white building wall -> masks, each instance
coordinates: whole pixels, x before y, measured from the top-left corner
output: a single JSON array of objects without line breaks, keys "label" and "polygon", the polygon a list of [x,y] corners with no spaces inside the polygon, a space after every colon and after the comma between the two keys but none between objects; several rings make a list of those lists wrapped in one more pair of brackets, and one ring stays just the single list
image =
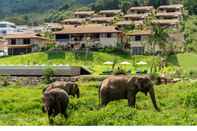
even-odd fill
[{"label": "white building wall", "polygon": [[119,42],[118,34],[114,33],[112,33],[111,37],[107,37],[107,34],[101,34],[100,39],[100,43],[102,46],[103,47],[116,47],[118,42]]}]

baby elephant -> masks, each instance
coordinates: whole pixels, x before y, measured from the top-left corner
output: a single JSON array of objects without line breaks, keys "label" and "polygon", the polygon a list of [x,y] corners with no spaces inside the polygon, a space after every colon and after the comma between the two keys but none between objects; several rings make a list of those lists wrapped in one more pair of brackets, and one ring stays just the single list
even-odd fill
[{"label": "baby elephant", "polygon": [[44,111],[46,111],[48,114],[49,123],[51,124],[53,123],[53,119],[52,118],[59,114],[63,114],[66,119],[68,115],[67,114],[67,109],[69,102],[69,98],[68,94],[64,90],[57,88],[53,89],[49,90],[51,91],[46,91],[43,93],[43,97]]},{"label": "baby elephant", "polygon": [[78,99],[80,96],[80,91],[78,85],[76,83],[72,82],[57,81],[53,83],[52,83],[45,89],[43,89],[48,91],[55,88],[59,88],[65,90],[68,94],[69,95],[73,96],[74,98],[76,95]]}]

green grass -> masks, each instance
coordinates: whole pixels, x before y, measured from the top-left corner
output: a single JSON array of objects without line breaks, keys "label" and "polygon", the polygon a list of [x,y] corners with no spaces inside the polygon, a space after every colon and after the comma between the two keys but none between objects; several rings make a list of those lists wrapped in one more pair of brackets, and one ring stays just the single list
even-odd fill
[{"label": "green grass", "polygon": [[185,54],[180,54],[174,55],[169,58],[169,62],[170,62],[174,65],[178,65],[184,69],[186,71],[197,70],[197,54],[195,53],[183,53]]},{"label": "green grass", "polygon": [[[65,120],[60,116],[56,117],[55,122],[58,125],[197,125],[197,115],[196,104],[193,103],[197,100],[194,94],[197,92],[197,83],[189,83],[187,82],[174,84],[166,86],[166,85],[156,87],[156,94],[159,105],[162,111],[160,112],[156,112],[153,107],[150,98],[141,93],[138,94],[137,99],[137,105],[136,109],[130,108],[127,105],[127,101],[123,100],[111,102],[107,107],[98,110],[98,90],[96,87],[97,83],[89,81],[90,82],[81,82],[79,83],[81,91],[81,99],[71,98],[69,107],[68,111],[69,115],[69,119]],[[41,108],[41,95],[42,85],[35,87],[21,87],[12,85],[8,87],[0,87],[0,125],[48,125],[48,119],[46,114],[42,113]]]},{"label": "green grass", "polygon": [[[113,54],[101,52],[93,52],[93,54],[91,58],[85,59],[85,55],[84,57],[76,58],[74,53],[72,52],[67,52],[65,53],[65,57],[62,57],[62,55],[54,54],[54,56],[55,57],[51,58],[51,53],[49,58],[48,55],[49,54],[42,52],[38,53],[34,53],[25,55],[15,56],[11,56],[3,58],[0,58],[0,64],[24,64],[30,65],[41,64],[45,64],[49,65],[56,64],[68,64],[74,66],[82,66],[88,69],[94,73],[95,74],[100,74],[104,71],[109,70],[111,70],[112,66],[110,65],[104,65],[103,63],[107,61],[114,61],[115,59],[120,63],[124,61],[128,61],[131,63],[133,63],[133,59],[129,56],[124,54]],[[150,65],[152,58],[153,57],[145,56],[136,56],[135,58],[137,63],[138,62],[142,60],[145,61],[149,63],[148,65]],[[132,69],[132,65],[128,66],[122,66],[122,68],[128,69],[126,70]]]}]

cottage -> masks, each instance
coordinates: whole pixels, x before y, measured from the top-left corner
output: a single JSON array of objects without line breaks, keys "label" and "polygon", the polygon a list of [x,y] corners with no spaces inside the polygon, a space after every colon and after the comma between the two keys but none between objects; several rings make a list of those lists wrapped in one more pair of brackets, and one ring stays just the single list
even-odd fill
[{"label": "cottage", "polygon": [[124,16],[124,19],[128,21],[144,21],[147,16],[148,18],[148,14],[128,14]]},{"label": "cottage", "polygon": [[153,12],[154,11],[154,7],[152,6],[139,6],[137,7],[132,7],[128,10],[128,14],[149,14]]},{"label": "cottage", "polygon": [[59,23],[45,23],[44,25],[47,29],[49,31],[58,31],[63,29],[63,25]]},{"label": "cottage", "polygon": [[0,36],[4,36],[10,33],[13,33],[17,31],[16,26],[14,23],[9,22],[5,21],[1,21],[0,24]]},{"label": "cottage", "polygon": [[143,21],[120,21],[116,23],[116,26],[121,30],[123,30],[129,26],[140,27],[142,27],[144,23]]},{"label": "cottage", "polygon": [[91,18],[90,21],[91,23],[96,24],[112,24],[114,19],[114,17],[94,17],[96,18]]},{"label": "cottage", "polygon": [[0,39],[0,56],[4,56],[8,55],[7,48],[7,41],[3,39]]},{"label": "cottage", "polygon": [[161,6],[158,8],[158,12],[163,13],[161,12],[165,13],[174,12],[178,12],[183,13],[183,5],[179,4],[175,5],[165,5]]},{"label": "cottage", "polygon": [[88,18],[94,15],[96,13],[93,11],[76,11],[74,14],[75,18]]},{"label": "cottage", "polygon": [[86,22],[86,19],[82,18],[69,18],[71,19],[66,19],[61,22],[62,24],[71,25],[80,25]]},{"label": "cottage", "polygon": [[176,19],[181,20],[182,16],[183,15],[179,12],[170,12],[166,13],[164,12],[162,13],[157,13],[156,15],[157,19]]},{"label": "cottage", "polygon": [[82,25],[78,26],[70,25],[65,25],[63,30],[58,32],[54,32],[54,33],[56,37],[57,44],[64,46],[66,48],[75,48],[94,47],[100,48],[105,47],[116,47],[117,43],[120,41],[121,37],[121,32],[116,29],[112,26],[107,26],[96,24],[90,24],[86,25]]},{"label": "cottage", "polygon": [[100,15],[104,17],[113,17],[122,15],[122,11],[119,9],[115,10],[102,10],[99,12],[99,16]]},{"label": "cottage", "polygon": [[127,34],[128,40],[129,44],[130,42],[131,48],[130,46],[131,50],[131,53],[134,55],[140,55],[144,54],[144,51],[148,49],[148,46],[145,44],[148,43],[148,40],[151,34],[152,34],[151,30],[142,30],[140,31],[134,31],[130,33]]},{"label": "cottage", "polygon": [[163,28],[170,28],[175,29],[179,29],[179,25],[180,21],[177,19],[165,19],[161,20],[154,20],[153,19],[152,24],[157,25]]},{"label": "cottage", "polygon": [[49,40],[38,35],[34,33],[17,33],[13,34],[10,34],[6,36],[5,37],[5,38],[8,42],[7,46],[8,54],[9,55],[15,55],[24,54],[39,50],[40,49],[47,46],[50,42]]}]

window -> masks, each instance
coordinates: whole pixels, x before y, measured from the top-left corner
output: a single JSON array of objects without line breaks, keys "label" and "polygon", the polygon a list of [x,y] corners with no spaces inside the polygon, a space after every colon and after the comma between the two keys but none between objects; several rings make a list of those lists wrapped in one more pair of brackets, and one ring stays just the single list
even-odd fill
[{"label": "window", "polygon": [[135,41],[141,41],[142,37],[140,35],[136,35],[138,36],[135,36]]},{"label": "window", "polygon": [[11,45],[16,45],[16,39],[11,39]]},{"label": "window", "polygon": [[23,45],[24,43],[26,45],[31,43],[31,40],[29,39],[24,39],[23,41]]},{"label": "window", "polygon": [[112,36],[112,34],[111,33],[107,33],[107,38],[111,38]]},{"label": "window", "polygon": [[3,28],[7,27],[7,25],[5,24],[0,24],[0,27]]}]

